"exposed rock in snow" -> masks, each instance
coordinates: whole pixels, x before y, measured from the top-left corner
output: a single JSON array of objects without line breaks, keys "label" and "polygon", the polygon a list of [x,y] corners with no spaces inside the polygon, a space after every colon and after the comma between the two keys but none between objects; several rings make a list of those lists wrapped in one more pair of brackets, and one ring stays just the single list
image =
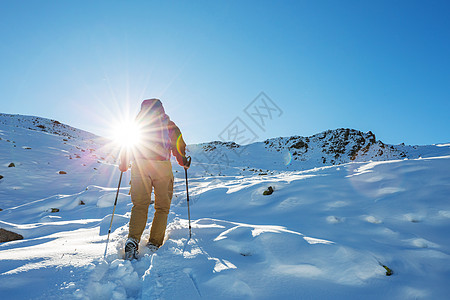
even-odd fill
[{"label": "exposed rock in snow", "polygon": [[0,228],[0,243],[8,242],[10,241],[19,240],[23,239],[23,236],[14,232],[6,230],[2,228]]}]

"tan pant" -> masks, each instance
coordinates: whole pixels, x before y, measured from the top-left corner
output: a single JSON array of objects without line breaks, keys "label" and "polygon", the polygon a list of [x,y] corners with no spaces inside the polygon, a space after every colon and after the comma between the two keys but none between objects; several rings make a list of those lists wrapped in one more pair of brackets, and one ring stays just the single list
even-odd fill
[{"label": "tan pant", "polygon": [[131,199],[133,204],[129,226],[129,237],[139,241],[145,228],[148,216],[148,210],[151,200],[152,187],[154,188],[155,200],[155,211],[151,228],[150,237],[149,242],[160,247],[164,239],[167,222],[167,218],[170,208],[171,201],[173,193],[173,183],[174,179],[172,171],[172,167],[170,161],[136,160],[131,170]]}]

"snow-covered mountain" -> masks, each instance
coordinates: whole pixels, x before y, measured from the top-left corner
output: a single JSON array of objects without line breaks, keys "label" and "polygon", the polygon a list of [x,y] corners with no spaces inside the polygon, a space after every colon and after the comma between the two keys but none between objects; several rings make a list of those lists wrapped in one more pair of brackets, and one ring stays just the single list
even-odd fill
[{"label": "snow-covered mountain", "polygon": [[[450,149],[439,145],[411,146],[402,144],[398,145],[390,145],[376,139],[375,135],[370,131],[366,133],[352,129],[339,128],[334,130],[330,130],[308,137],[297,136],[272,138],[267,140],[246,145],[239,145],[233,142],[226,142],[216,141],[188,146],[189,153],[197,163],[217,166],[213,168],[204,168],[213,171],[212,175],[220,174],[223,169],[232,169],[257,170],[258,172],[280,170],[305,170],[318,167],[342,164],[351,162],[374,161],[382,161],[396,159],[413,159],[421,157],[428,157],[450,155]],[[91,153],[103,148],[109,140],[70,126],[54,120],[32,116],[13,115],[0,113],[0,124],[23,129],[27,129],[63,137],[64,142],[73,144],[82,143],[76,146],[78,151]],[[68,157],[78,157],[83,154],[73,150],[73,155]]]},{"label": "snow-covered mountain", "polygon": [[305,170],[317,167],[336,165],[352,162],[377,161],[383,161],[397,159],[412,159],[437,156],[450,155],[450,148],[439,145],[411,146],[402,144],[398,145],[390,145],[376,139],[375,135],[371,132],[364,133],[359,130],[339,128],[341,129],[330,130],[307,137],[298,136],[274,138],[244,146],[231,142],[225,142],[217,141],[189,146],[190,153],[201,163],[212,164],[216,167],[210,169],[220,173],[223,169],[240,167],[246,170],[252,169],[260,173],[265,173],[277,170]]},{"label": "snow-covered mountain", "polygon": [[[122,260],[131,206],[129,187],[130,172],[125,173],[119,195],[107,257],[102,259],[119,177],[114,146],[93,135],[49,119],[0,114],[0,228],[22,235],[24,239],[0,243],[0,294],[3,299],[344,299],[446,299],[450,291],[448,280],[450,273],[450,171],[450,144],[423,146],[388,145],[376,140],[373,134],[347,129],[332,130],[309,137],[277,138],[245,146],[229,143],[216,142],[188,146],[194,161],[188,172],[193,236],[189,240],[184,171],[173,162],[175,178],[174,193],[165,244],[152,256],[144,247],[150,228],[145,230],[141,245],[140,260],[131,262]],[[270,185],[273,191],[272,195],[263,195]],[[154,210],[150,209],[149,224]]]},{"label": "snow-covered mountain", "polygon": [[74,138],[80,140],[93,142],[93,141],[101,138],[93,134],[70,126],[62,123],[56,120],[33,116],[6,114],[0,113],[0,124],[6,125],[12,127],[27,129],[32,130],[49,133],[65,137],[68,139]]}]

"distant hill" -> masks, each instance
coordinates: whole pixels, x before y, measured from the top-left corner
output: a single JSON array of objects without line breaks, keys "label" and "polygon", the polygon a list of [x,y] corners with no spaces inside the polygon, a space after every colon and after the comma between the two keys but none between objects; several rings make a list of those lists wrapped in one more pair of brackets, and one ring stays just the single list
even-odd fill
[{"label": "distant hill", "polygon": [[[450,155],[450,147],[439,145],[411,146],[402,144],[396,145],[385,144],[370,131],[365,133],[358,130],[346,128],[329,130],[307,137],[297,136],[273,138],[243,146],[232,142],[215,141],[206,143],[188,145],[188,154],[193,157],[193,164],[205,167],[200,169],[211,175],[224,174],[225,170],[235,172],[251,171],[263,174],[274,171],[293,170],[304,170],[319,167],[337,165],[352,162],[379,161]],[[0,113],[0,124],[60,136],[81,148],[90,149],[98,149],[104,146],[108,140],[91,133],[70,126],[55,120],[32,116],[5,114]],[[107,152],[102,156],[108,156]]]},{"label": "distant hill", "polygon": [[0,124],[27,129],[54,134],[70,138],[80,138],[84,140],[89,139],[99,139],[100,137],[96,135],[70,126],[62,123],[56,120],[33,116],[29,116],[14,114],[6,114],[0,113]]},{"label": "distant hill", "polygon": [[217,141],[188,146],[192,156],[199,158],[201,163],[213,163],[237,167],[246,166],[266,170],[302,170],[316,167],[336,165],[350,162],[377,161],[404,159],[411,159],[446,155],[450,155],[450,148],[438,145],[416,146],[386,144],[376,138],[375,134],[370,131],[365,133],[354,129],[341,128],[333,130],[329,130],[307,137],[298,136],[271,138],[264,141],[243,146],[232,142],[225,142]]}]

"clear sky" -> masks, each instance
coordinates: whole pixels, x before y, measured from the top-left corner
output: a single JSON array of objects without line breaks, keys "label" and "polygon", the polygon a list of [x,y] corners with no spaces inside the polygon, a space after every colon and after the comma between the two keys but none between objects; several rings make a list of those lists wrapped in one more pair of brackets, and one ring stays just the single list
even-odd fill
[{"label": "clear sky", "polygon": [[[220,139],[221,134],[238,116],[259,141],[272,137],[296,135],[308,136],[325,130],[345,127],[374,132],[378,138],[387,143],[427,144],[450,142],[450,1],[193,1],[26,1],[0,0],[0,112],[33,115],[55,119],[81,129],[105,136],[120,116],[136,114],[143,99],[157,97],[162,100],[168,114],[179,126],[189,144]],[[260,128],[243,110],[263,91],[280,110]]]}]

